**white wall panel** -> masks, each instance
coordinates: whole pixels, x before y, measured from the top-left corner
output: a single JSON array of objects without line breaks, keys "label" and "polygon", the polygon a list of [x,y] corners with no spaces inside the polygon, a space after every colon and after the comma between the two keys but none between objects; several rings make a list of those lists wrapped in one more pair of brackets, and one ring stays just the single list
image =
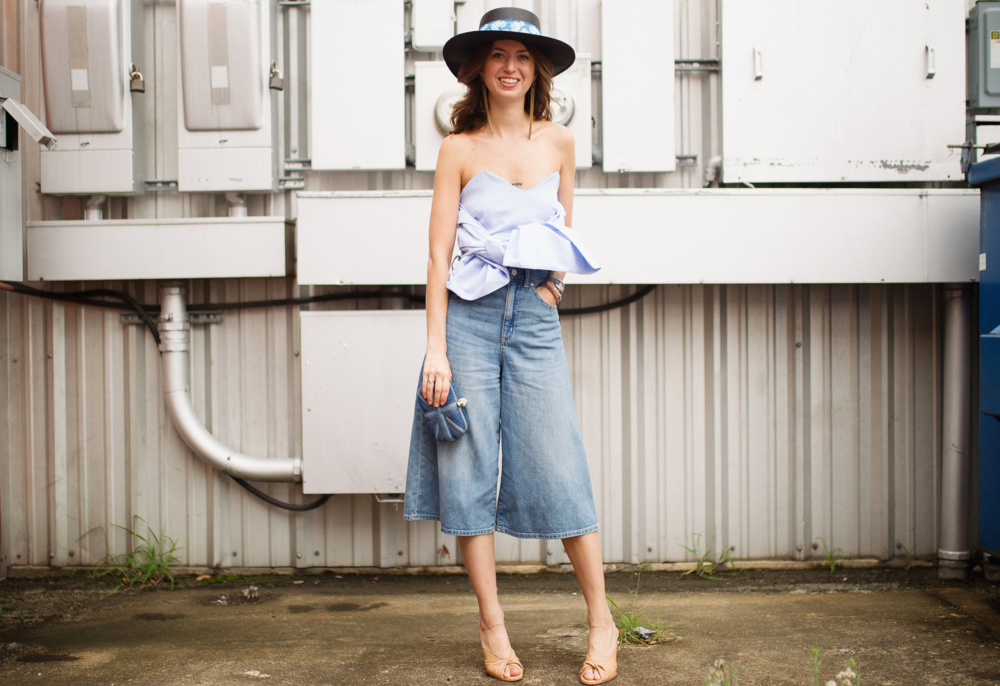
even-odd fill
[{"label": "white wall panel", "polygon": [[311,6],[309,49],[311,85],[310,126],[312,168],[332,170],[370,169],[401,169],[405,167],[404,12],[403,3],[392,0],[369,0],[363,3],[344,0],[328,0]]},{"label": "white wall panel", "polygon": [[28,279],[49,281],[80,280],[189,278],[267,276],[283,276],[286,272],[286,226],[283,218],[268,217],[238,218],[32,222],[27,227]]},{"label": "white wall panel", "polygon": [[447,40],[454,35],[455,16],[454,12],[455,0],[411,0],[411,18],[412,42],[414,49],[421,51],[440,51]]},{"label": "white wall panel", "polygon": [[574,136],[575,144],[575,165],[577,169],[588,169],[592,167],[593,124],[591,110],[591,61],[589,55],[577,53],[577,58],[572,66],[554,79],[555,87],[563,89],[574,98],[574,114],[567,126]]},{"label": "white wall panel", "polygon": [[[898,540],[920,555],[933,555],[938,546],[936,498],[940,463],[941,287],[933,285],[716,285],[662,286],[638,303],[600,315],[563,318],[563,336],[596,498],[606,562],[683,560],[693,532],[716,551],[734,544],[737,558],[817,558],[810,545],[817,535],[853,556],[892,557]],[[133,514],[178,540],[181,564],[232,566],[377,566],[457,564],[458,547],[431,522],[404,523],[401,506],[375,503],[370,495],[336,495],[319,510],[295,515],[267,506],[191,454],[164,414],[157,348],[143,327],[121,325],[116,312],[43,301],[0,293],[1,403],[6,423],[0,455],[0,556],[4,565],[85,565],[105,554],[103,538],[90,527],[104,527],[119,551],[126,542],[110,525],[129,525]],[[192,328],[191,393],[196,410],[219,440],[250,454],[273,457],[302,454],[299,317],[294,307],[226,311],[223,323]],[[290,297],[295,284],[288,279],[190,281],[192,302],[228,302]],[[497,546],[502,562],[558,563],[567,561],[558,542],[514,541],[498,536]],[[628,296],[635,286],[569,286],[566,307],[597,305]],[[112,283],[148,303],[156,300],[156,282]],[[299,486],[267,483],[264,490],[283,500],[307,501]],[[329,310],[378,306],[377,301],[360,299],[328,305]],[[420,313],[385,313],[420,320]]]},{"label": "white wall panel", "polygon": [[675,151],[674,73],[673,68],[674,44],[674,3],[661,0],[617,0],[601,4],[601,24],[603,169],[605,173],[626,172],[672,172],[676,167]]},{"label": "white wall panel", "polygon": [[303,490],[307,493],[397,493],[404,492],[415,395],[426,344],[426,321],[423,311],[366,311],[362,312],[302,312],[300,321],[302,346],[303,470]]},{"label": "white wall panel", "polygon": [[[574,202],[574,225],[603,268],[591,276],[568,275],[571,283],[848,283],[977,281],[979,194],[973,190],[810,190],[800,189],[671,191],[667,190],[577,190]],[[301,284],[421,284],[426,277],[422,255],[426,254],[430,191],[299,194],[298,273]],[[377,255],[379,260],[357,260],[356,255]]]},{"label": "white wall panel", "polygon": [[[23,281],[24,245],[21,195],[22,189],[21,175],[22,171],[21,159],[22,151],[0,151],[0,225],[0,279],[16,281]],[[16,102],[21,102],[21,76],[0,67],[0,95]],[[3,120],[0,125],[3,132],[0,136],[0,140],[22,141],[26,138],[16,123],[11,122],[4,110],[0,115]],[[23,149],[27,144],[22,142],[19,147]],[[7,131],[6,126],[11,126],[13,130]]]},{"label": "white wall panel", "polygon": [[435,122],[435,106],[440,96],[446,91],[460,85],[443,61],[414,63],[415,84],[414,113],[414,141],[416,152],[415,166],[418,171],[435,171],[439,148],[445,137]]},{"label": "white wall panel", "polygon": [[[835,3],[789,2],[782,0],[723,0],[722,84],[724,155],[724,176],[726,182],[812,182],[962,180],[958,156],[946,147],[963,136],[965,88],[964,7],[954,0],[932,0],[928,2],[847,0]],[[935,77],[928,79],[929,59],[934,62]]]}]

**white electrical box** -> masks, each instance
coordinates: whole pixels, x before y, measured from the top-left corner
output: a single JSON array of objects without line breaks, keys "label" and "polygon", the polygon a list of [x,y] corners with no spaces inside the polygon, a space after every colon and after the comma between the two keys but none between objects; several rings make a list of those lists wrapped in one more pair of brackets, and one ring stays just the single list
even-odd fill
[{"label": "white electrical box", "polygon": [[[0,279],[12,281],[22,281],[24,259],[23,238],[21,156],[22,138],[18,123],[6,110],[0,109]],[[21,77],[0,67],[0,99],[21,100]]]},{"label": "white electrical box", "polygon": [[603,171],[607,173],[628,172],[668,172],[676,169],[675,142],[673,39],[674,2],[661,0],[618,0],[601,2],[602,105],[602,123]]},{"label": "white electrical box", "polygon": [[177,0],[180,72],[178,112],[178,190],[182,192],[271,191],[276,189],[277,176],[276,141],[276,100],[271,96],[268,84],[273,51],[271,43],[272,7],[268,0]]},{"label": "white electrical box", "polygon": [[722,77],[723,177],[725,182],[850,182],[962,180],[959,154],[946,146],[963,140],[965,117],[965,56],[964,33],[965,3],[950,0],[879,0],[844,0],[834,3],[776,0],[722,0]]},{"label": "white electrical box", "polygon": [[[458,98],[463,97],[466,89],[452,74],[444,62],[419,61],[414,64],[415,77],[414,118],[414,142],[416,150],[415,166],[418,171],[435,171],[440,146],[450,125],[451,109]],[[578,54],[575,63],[566,71],[555,77],[552,101],[553,121],[566,125],[575,136],[576,168],[583,169],[592,167],[591,70],[590,55]]]},{"label": "white electrical box", "polygon": [[455,15],[454,10],[455,0],[411,0],[411,20],[412,42],[414,50],[423,51],[440,52],[447,41],[454,35]]},{"label": "white electrical box", "polygon": [[310,98],[309,111],[311,168],[321,170],[372,170],[405,168],[405,66],[404,3],[398,0],[331,1],[323,0],[311,4],[309,46]]},{"label": "white electrical box", "polygon": [[139,75],[136,83],[142,83],[140,58],[143,32],[143,0],[46,0],[39,5],[41,36],[42,81],[45,100],[45,121],[49,129],[59,137],[55,149],[41,151],[41,192],[53,194],[130,194],[143,192],[145,178],[143,122],[144,93],[130,90],[134,75]]},{"label": "white electrical box", "polygon": [[334,311],[302,312],[300,316],[302,381],[303,492],[310,493],[402,493],[405,487],[411,428],[422,360],[426,348],[425,315],[424,310],[385,310],[381,311]]}]

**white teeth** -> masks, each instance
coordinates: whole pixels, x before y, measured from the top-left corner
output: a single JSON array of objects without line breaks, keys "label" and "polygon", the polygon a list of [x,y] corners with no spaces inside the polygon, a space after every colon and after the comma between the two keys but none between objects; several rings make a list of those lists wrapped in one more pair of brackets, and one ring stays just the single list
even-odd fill
[{"label": "white teeth", "polygon": [[513,84],[517,83],[517,79],[512,79],[500,78],[501,82],[506,83]]}]

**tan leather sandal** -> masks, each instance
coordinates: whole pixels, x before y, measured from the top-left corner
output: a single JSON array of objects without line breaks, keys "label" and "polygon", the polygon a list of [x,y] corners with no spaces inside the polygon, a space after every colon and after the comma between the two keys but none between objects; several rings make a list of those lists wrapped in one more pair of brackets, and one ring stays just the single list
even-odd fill
[{"label": "tan leather sandal", "polygon": [[[488,652],[484,649],[484,667],[488,675],[496,679],[507,682],[513,682],[521,680],[524,675],[524,670],[523,666],[518,659],[513,649],[507,657],[502,659]],[[520,674],[516,677],[504,675],[504,670],[510,665],[517,665],[520,669]]]},{"label": "tan leather sandal", "polygon": [[[600,660],[594,660],[588,652],[582,667],[579,673],[580,682],[589,686],[605,683],[614,679],[617,674],[617,644],[614,649],[604,658]],[[597,672],[600,677],[596,680],[589,680],[584,677],[584,673],[589,669]]]}]

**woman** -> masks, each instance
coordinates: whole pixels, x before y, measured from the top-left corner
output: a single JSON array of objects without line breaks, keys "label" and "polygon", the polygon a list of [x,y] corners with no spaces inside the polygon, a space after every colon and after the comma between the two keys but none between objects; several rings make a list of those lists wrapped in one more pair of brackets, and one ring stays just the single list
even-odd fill
[{"label": "woman", "polygon": [[[553,76],[568,68],[576,57],[571,46],[541,34],[537,17],[531,11],[502,7],[484,14],[479,30],[454,36],[444,47],[444,60],[469,91],[453,110],[453,132],[441,145],[436,172],[430,226],[427,289],[427,347],[419,391],[429,404],[439,408],[447,399],[450,380],[467,400],[468,432],[453,442],[438,442],[427,428],[418,402],[413,423],[404,515],[407,520],[437,519],[443,533],[456,535],[479,605],[479,633],[488,675],[507,682],[521,680],[524,670],[509,642],[497,594],[493,531],[523,538],[560,538],[575,568],[588,608],[589,646],[579,679],[586,684],[600,684],[615,678],[618,633],[607,605],[596,514],[585,454],[573,404],[557,309],[565,272],[594,273],[598,268],[570,225],[575,167],[573,136],[565,127],[552,123],[548,98]],[[456,235],[462,254],[448,277]],[[503,476],[497,489],[501,440]]]}]

